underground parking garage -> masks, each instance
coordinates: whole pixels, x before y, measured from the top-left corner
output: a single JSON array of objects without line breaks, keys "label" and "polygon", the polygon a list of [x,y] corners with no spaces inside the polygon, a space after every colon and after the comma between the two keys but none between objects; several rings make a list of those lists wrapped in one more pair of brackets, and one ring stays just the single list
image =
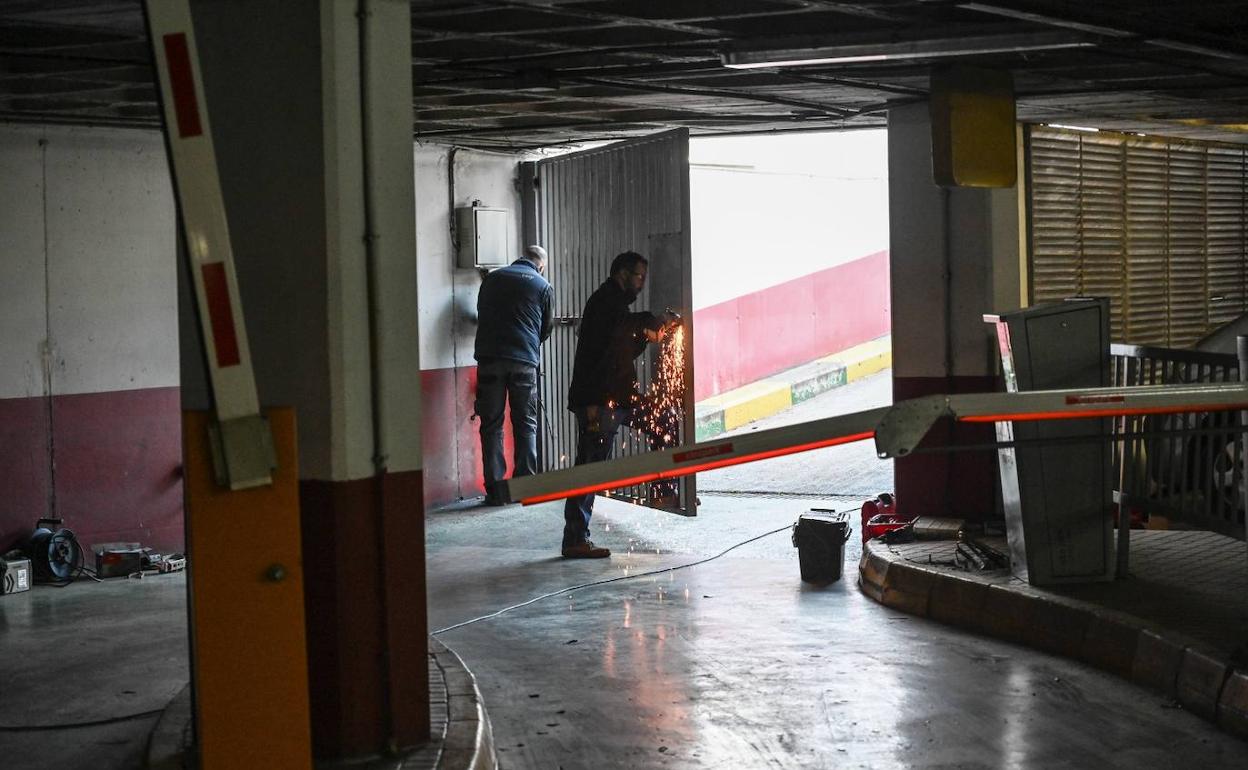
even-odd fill
[{"label": "underground parking garage", "polygon": [[[0,745],[6,766],[135,767],[197,756],[201,766],[304,766],[371,758],[381,766],[918,766],[1242,764],[1248,694],[1243,664],[1245,563],[1235,349],[1203,344],[1246,311],[1241,3],[1101,4],[1090,10],[1059,2],[722,3],[329,1],[296,12],[284,3],[151,3],[73,0],[52,4],[0,2],[0,256],[4,360],[0,412],[6,452],[0,522],[7,588],[0,598]],[[698,437],[699,343],[687,142],[719,136],[887,130],[888,398],[826,421]],[[583,301],[621,250],[650,255],[649,309],[678,308],[689,338],[676,444],[656,452],[638,435],[623,436],[616,463],[566,469],[566,409],[541,428],[543,472],[525,481],[549,496],[602,484],[593,535],[614,552],[606,561],[561,560],[556,544],[560,502],[481,508],[471,316],[499,211],[507,261],[529,242],[547,246],[560,320],[542,357],[567,361]],[[884,500],[715,495],[696,486],[715,466],[849,439],[894,468],[895,509]],[[789,525],[813,506],[851,513],[845,579],[823,586],[803,581]],[[1095,323],[1024,333],[1017,328],[1073,297],[1099,298]],[[898,535],[862,542],[863,502],[891,510]],[[888,430],[915,403],[940,405],[939,419],[920,435]],[[1097,458],[1067,487],[1027,483],[1073,456]],[[647,507],[651,476],[681,485],[675,511]],[[1000,362],[1026,349],[1071,380]],[[1089,338],[1097,366],[1065,371]],[[963,539],[921,539],[954,521]],[[1074,530],[1042,526],[1080,508]],[[1040,575],[1043,558],[1080,574]],[[705,348],[768,346],[720,338]]]}]

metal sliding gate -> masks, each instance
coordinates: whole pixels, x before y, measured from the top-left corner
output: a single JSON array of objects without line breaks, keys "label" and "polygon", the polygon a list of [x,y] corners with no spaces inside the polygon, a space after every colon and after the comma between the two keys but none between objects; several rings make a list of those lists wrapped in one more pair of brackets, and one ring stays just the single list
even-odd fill
[{"label": "metal sliding gate", "polygon": [[[622,251],[638,251],[650,260],[647,287],[633,306],[636,310],[675,308],[684,316],[684,412],[678,436],[669,443],[674,446],[691,442],[694,435],[693,390],[693,344],[688,150],[688,131],[679,129],[523,165],[526,234],[548,249],[548,276],[554,289],[555,327],[543,350],[540,462],[543,473],[572,466],[576,453],[577,431],[574,415],[566,409],[581,311],[588,297],[607,279],[611,260]],[[636,430],[621,430],[614,450],[617,457],[651,452],[649,442]],[[691,475],[679,483],[679,513],[696,514],[695,480]],[[652,345],[638,366],[643,393],[648,388],[657,369],[658,347]],[[650,490],[644,484],[612,493],[648,505]]]}]

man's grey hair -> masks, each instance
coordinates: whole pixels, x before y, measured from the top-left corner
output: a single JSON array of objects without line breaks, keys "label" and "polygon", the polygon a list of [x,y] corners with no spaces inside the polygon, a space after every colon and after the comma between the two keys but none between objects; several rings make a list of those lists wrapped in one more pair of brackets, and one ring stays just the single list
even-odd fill
[{"label": "man's grey hair", "polygon": [[524,252],[525,258],[538,264],[544,264],[547,260],[547,253],[545,249],[538,245],[530,245],[525,248]]}]

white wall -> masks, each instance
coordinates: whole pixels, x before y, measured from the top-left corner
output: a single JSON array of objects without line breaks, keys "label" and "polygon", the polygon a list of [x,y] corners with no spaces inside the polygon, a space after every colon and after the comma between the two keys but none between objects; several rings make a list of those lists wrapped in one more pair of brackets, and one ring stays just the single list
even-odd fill
[{"label": "white wall", "polygon": [[695,310],[871,254],[888,249],[888,170],[886,131],[875,130],[694,139],[690,140],[692,233]]},{"label": "white wall", "polygon": [[[449,147],[419,143],[415,149],[416,205],[416,241],[419,295],[420,360],[422,370],[474,366],[475,307],[480,278],[476,270],[457,268],[450,232]],[[467,206],[476,198],[486,206],[507,208],[510,212],[512,253],[520,257],[520,199],[516,184],[519,156],[460,150],[455,152],[455,206]]]},{"label": "white wall", "polygon": [[47,329],[45,293],[46,248],[44,243],[43,210],[43,150],[40,144],[43,133],[37,130],[0,127],[0,215],[0,398],[32,397],[46,394],[41,352]]},{"label": "white wall", "polygon": [[176,386],[179,382],[177,319],[175,216],[163,141],[158,133],[146,131],[49,127],[0,126],[0,301],[0,399],[45,394],[41,348],[50,331],[52,393],[59,395]]}]

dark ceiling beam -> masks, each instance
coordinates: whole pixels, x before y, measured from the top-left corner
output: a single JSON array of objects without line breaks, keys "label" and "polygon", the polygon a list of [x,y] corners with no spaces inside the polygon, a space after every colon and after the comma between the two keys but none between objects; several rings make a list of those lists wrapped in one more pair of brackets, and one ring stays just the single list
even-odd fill
[{"label": "dark ceiling beam", "polygon": [[1108,15],[1094,10],[1095,4],[1082,3],[1050,2],[1042,5],[1014,0],[988,0],[984,2],[968,2],[964,0],[919,0],[928,4],[952,5],[964,10],[1051,26],[1084,31],[1113,38],[1138,40],[1147,45],[1211,57],[1248,61],[1248,50],[1240,40],[1181,28],[1175,25],[1161,26],[1141,22],[1139,16]]},{"label": "dark ceiling beam", "polygon": [[857,114],[855,110],[850,110],[814,101],[775,96],[732,89],[715,89],[633,82],[616,78],[583,77],[565,78],[566,81],[594,85],[602,85],[627,90],[645,92],[686,94],[739,100],[743,101],[769,103],[812,111],[844,118]]},{"label": "dark ceiling beam", "polygon": [[[710,36],[714,35],[703,27],[667,20],[648,18],[591,10],[582,6],[575,8],[561,5],[551,0],[500,0],[493,4],[505,8],[514,8],[568,16],[601,22],[607,27],[626,26],[639,26],[700,36]],[[595,28],[588,25],[577,29]]]},{"label": "dark ceiling beam", "polygon": [[413,135],[420,139],[430,139],[440,137],[473,136],[493,134],[519,134],[527,132],[561,131],[572,129],[580,131],[609,130],[627,126],[645,125],[661,128],[688,123],[709,124],[719,122],[734,122],[757,123],[761,121],[778,124],[799,122],[826,128],[839,126],[843,121],[837,120],[776,116],[744,116],[738,120],[727,116],[705,115],[694,115],[687,118],[665,118],[661,121],[634,120],[624,121],[554,121],[546,123],[515,126],[471,126],[421,131],[418,126]]}]

